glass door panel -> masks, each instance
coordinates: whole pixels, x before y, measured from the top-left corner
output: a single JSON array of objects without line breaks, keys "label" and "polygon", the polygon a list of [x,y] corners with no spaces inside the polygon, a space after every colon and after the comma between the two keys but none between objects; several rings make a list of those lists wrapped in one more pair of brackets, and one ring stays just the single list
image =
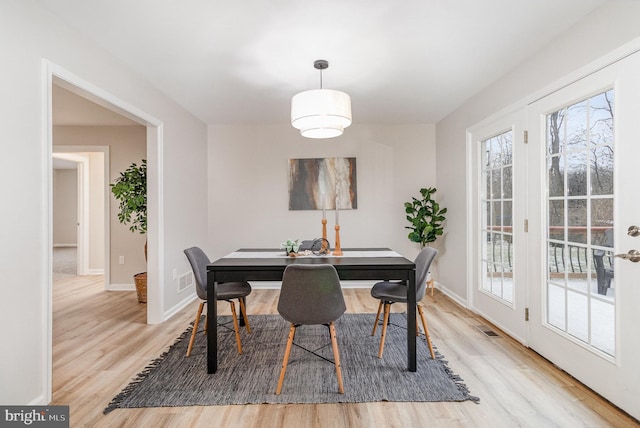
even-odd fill
[{"label": "glass door panel", "polygon": [[613,214],[614,140],[613,135],[614,113],[614,90],[610,89],[550,113],[546,116],[547,130],[546,153],[548,199],[547,246],[549,253],[547,260],[547,320],[549,324],[590,346],[598,343],[598,349],[614,357],[616,347],[603,345],[605,341],[601,333],[594,335],[593,320],[599,321],[598,331],[615,332],[615,296],[611,263],[611,253],[608,249],[613,248]]},{"label": "glass door panel", "polygon": [[526,343],[525,303],[526,299],[526,242],[523,228],[525,208],[526,159],[524,155],[524,143],[522,123],[524,119],[524,109],[470,131],[468,135],[469,186],[468,215],[473,228],[469,231],[468,240],[471,251],[472,266],[467,299],[474,310],[521,342]]}]

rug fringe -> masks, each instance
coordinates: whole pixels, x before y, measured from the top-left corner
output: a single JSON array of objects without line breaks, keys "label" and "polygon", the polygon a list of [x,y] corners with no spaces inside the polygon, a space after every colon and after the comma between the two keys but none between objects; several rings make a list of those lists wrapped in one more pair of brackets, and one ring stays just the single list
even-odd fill
[{"label": "rug fringe", "polygon": [[185,338],[190,336],[193,329],[194,323],[191,322],[190,326],[177,338],[173,344],[168,347],[166,351],[156,358],[151,361],[141,372],[137,374],[119,394],[117,394],[103,411],[105,415],[120,407],[124,399],[132,392],[136,389],[138,385],[142,382],[152,373],[157,370],[161,362],[165,359],[172,349],[178,346]]},{"label": "rug fringe", "polygon": [[436,356],[436,360],[441,363],[445,371],[448,376],[455,384],[459,391],[461,391],[469,401],[473,401],[474,403],[479,404],[480,398],[470,394],[470,391],[462,378],[458,375],[453,372],[448,365],[448,361],[444,359],[444,356],[435,351]]}]

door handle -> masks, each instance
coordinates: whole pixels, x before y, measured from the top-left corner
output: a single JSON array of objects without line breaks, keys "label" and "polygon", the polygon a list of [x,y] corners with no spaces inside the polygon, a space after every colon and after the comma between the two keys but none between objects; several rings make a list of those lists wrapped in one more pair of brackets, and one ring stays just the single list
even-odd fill
[{"label": "door handle", "polygon": [[618,257],[635,263],[640,262],[640,251],[633,249],[628,251],[628,253],[617,254],[613,257]]},{"label": "door handle", "polygon": [[630,236],[635,237],[640,236],[640,227],[633,225],[629,227],[627,233]]}]

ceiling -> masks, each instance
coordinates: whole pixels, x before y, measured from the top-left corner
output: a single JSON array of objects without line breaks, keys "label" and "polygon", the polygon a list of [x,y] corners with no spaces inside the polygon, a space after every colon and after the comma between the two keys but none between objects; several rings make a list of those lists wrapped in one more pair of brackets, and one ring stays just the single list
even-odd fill
[{"label": "ceiling", "polygon": [[508,72],[601,4],[604,0],[325,0],[250,0],[240,1],[218,0],[37,0],[47,9],[118,58],[204,122],[212,124],[289,123],[290,99],[297,92],[320,87],[320,75],[312,66],[315,59],[327,59],[331,67],[323,72],[323,88],[345,91],[351,95],[354,123],[402,124],[407,123],[435,123],[453,111],[469,98]]}]

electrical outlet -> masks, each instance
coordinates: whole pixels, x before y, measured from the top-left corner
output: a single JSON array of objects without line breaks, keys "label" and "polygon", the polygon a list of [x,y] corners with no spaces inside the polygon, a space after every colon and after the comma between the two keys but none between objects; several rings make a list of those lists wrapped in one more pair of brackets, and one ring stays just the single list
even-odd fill
[{"label": "electrical outlet", "polygon": [[125,256],[121,256],[123,255],[119,256],[119,263],[120,265],[124,265],[125,263]]}]

